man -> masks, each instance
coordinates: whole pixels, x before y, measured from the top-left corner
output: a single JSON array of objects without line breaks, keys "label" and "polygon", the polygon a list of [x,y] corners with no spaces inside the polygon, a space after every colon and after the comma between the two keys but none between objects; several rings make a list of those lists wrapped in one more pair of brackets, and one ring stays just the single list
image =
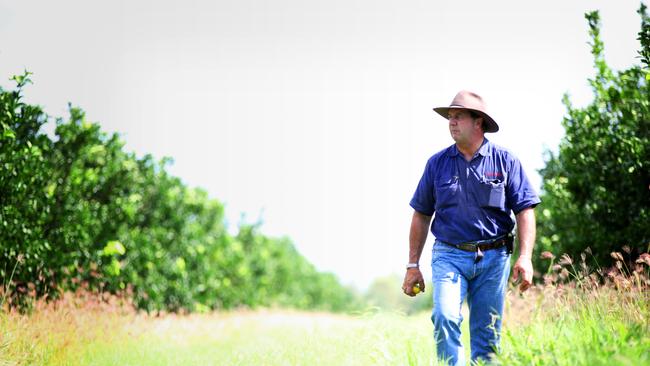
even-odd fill
[{"label": "man", "polygon": [[420,291],[424,290],[424,282],[418,263],[427,237],[429,224],[436,213],[430,230],[436,239],[432,251],[433,308],[432,317],[438,357],[452,365],[465,365],[464,352],[460,339],[461,305],[466,297],[468,301],[472,360],[487,359],[498,349],[507,280],[509,276],[514,221],[511,216],[511,210],[516,218],[520,255],[513,268],[513,280],[521,279],[520,290],[524,291],[531,285],[533,272],[531,258],[535,237],[535,218],[533,209],[540,201],[524,172],[519,161],[512,153],[488,141],[483,134],[487,132],[497,132],[500,128],[487,112],[483,99],[477,94],[467,91],[460,91],[448,107],[433,108],[435,112],[448,119],[450,134],[456,143],[429,158],[410,205],[414,210],[410,230],[409,262],[403,285],[404,294],[415,297],[414,286],[419,286]]}]

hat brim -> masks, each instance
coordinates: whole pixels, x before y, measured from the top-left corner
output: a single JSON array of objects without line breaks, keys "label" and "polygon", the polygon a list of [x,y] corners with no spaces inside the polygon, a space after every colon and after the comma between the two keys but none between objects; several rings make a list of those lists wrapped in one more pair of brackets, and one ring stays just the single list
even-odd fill
[{"label": "hat brim", "polygon": [[469,110],[481,115],[484,119],[486,126],[485,132],[493,133],[499,131],[499,127],[497,123],[487,114],[479,110],[468,108],[461,106],[451,106],[447,107],[438,107],[432,109],[444,118],[448,120],[448,113],[450,109],[460,109]]}]

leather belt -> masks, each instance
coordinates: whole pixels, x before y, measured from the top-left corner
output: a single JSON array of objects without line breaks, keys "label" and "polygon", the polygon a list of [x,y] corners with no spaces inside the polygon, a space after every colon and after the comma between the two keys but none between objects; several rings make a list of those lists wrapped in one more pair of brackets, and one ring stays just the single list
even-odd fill
[{"label": "leather belt", "polygon": [[471,243],[462,243],[458,244],[444,243],[453,246],[461,250],[471,252],[485,251],[493,249],[497,249],[502,247],[506,245],[506,239],[502,238],[490,243],[477,244]]},{"label": "leather belt", "polygon": [[506,246],[509,238],[507,236],[488,243],[462,243],[458,244],[444,243],[458,249],[469,252],[476,252],[475,264],[482,260],[484,256],[483,251],[500,248]]}]

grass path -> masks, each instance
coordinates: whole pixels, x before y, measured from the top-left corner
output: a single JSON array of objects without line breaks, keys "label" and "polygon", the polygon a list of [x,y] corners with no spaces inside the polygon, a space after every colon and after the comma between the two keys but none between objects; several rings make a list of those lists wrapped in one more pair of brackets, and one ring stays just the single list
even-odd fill
[{"label": "grass path", "polygon": [[238,312],[220,314],[183,316],[167,316],[160,319],[136,320],[125,329],[134,329],[131,335],[124,338],[107,342],[99,340],[88,345],[73,360],[67,359],[63,363],[74,361],[81,365],[430,365],[433,358],[433,341],[430,335],[431,327],[427,313],[409,317],[388,313],[360,316],[297,312],[279,310],[275,311]]},{"label": "grass path", "polygon": [[[363,315],[347,315],[279,310],[237,311],[185,316],[171,315],[156,317],[86,308],[64,309],[40,312],[27,316],[0,314],[0,365],[309,365],[433,365],[435,357],[429,313],[406,316],[394,313],[379,313]],[[650,326],[648,322],[648,297],[640,299],[634,314],[621,314],[610,305],[617,302],[616,297],[587,306],[577,303],[574,308],[565,307],[560,313],[542,301],[539,308],[528,316],[511,306],[504,329],[503,350],[497,365],[650,365]],[[463,323],[464,343],[467,344],[467,320]]]}]

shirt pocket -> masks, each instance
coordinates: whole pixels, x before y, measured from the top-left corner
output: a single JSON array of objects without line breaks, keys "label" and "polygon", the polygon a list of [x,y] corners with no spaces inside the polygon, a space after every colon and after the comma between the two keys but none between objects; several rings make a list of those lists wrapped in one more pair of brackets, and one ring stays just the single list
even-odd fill
[{"label": "shirt pocket", "polygon": [[437,181],[435,186],[436,202],[436,210],[444,209],[444,208],[457,205],[459,186],[458,177],[451,177],[449,178],[444,178]]},{"label": "shirt pocket", "polygon": [[505,209],[505,182],[501,181],[485,181],[480,183],[479,184],[479,204],[481,207],[496,208],[503,210]]}]

